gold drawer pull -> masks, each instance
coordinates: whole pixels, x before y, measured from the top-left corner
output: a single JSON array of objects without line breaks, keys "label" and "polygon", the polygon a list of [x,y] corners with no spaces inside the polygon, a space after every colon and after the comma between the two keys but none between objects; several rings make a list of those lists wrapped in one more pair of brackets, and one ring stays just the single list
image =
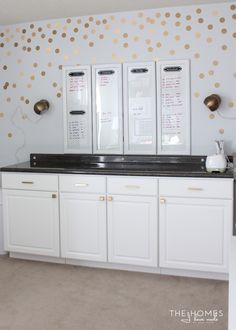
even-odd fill
[{"label": "gold drawer pull", "polygon": [[105,197],[104,196],[100,196],[99,199],[99,201],[104,201],[105,199]]},{"label": "gold drawer pull", "polygon": [[34,182],[32,181],[23,181],[20,183],[25,184],[34,184]]},{"label": "gold drawer pull", "polygon": [[142,188],[138,185],[125,185],[126,188],[131,189],[139,189]]},{"label": "gold drawer pull", "polygon": [[109,201],[113,201],[113,197],[112,196],[108,196],[107,199]]},{"label": "gold drawer pull", "polygon": [[53,199],[57,198],[57,194],[53,193],[52,196]]},{"label": "gold drawer pull", "polygon": [[165,204],[166,203],[166,199],[164,198],[160,198],[160,202],[161,204]]},{"label": "gold drawer pull", "polygon": [[90,185],[86,183],[77,183],[76,182],[75,187],[87,187]]},{"label": "gold drawer pull", "polygon": [[189,187],[188,190],[193,191],[203,191],[204,189],[203,188],[193,187]]}]

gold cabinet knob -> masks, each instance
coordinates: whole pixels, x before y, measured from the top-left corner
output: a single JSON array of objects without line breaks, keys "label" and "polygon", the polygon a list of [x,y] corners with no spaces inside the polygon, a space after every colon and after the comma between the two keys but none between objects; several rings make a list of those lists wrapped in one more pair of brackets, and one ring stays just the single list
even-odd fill
[{"label": "gold cabinet knob", "polygon": [[104,201],[105,199],[105,197],[104,196],[100,196],[99,199],[99,201]]},{"label": "gold cabinet knob", "polygon": [[109,201],[113,201],[113,197],[112,196],[108,196],[107,199]]},{"label": "gold cabinet knob", "polygon": [[57,194],[53,193],[52,196],[53,199],[57,198]]},{"label": "gold cabinet knob", "polygon": [[160,203],[163,204],[167,203],[166,202],[166,199],[161,197],[160,199]]}]

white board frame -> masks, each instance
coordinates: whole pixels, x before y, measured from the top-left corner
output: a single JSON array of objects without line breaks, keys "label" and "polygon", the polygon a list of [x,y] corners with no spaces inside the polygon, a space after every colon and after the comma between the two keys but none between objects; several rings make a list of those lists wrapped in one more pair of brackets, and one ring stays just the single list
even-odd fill
[{"label": "white board frame", "polygon": [[[64,66],[63,69],[63,111],[64,133],[64,153],[90,154],[92,154],[92,101],[92,97],[91,92],[92,94],[91,82],[92,84],[91,77],[91,66],[89,65],[84,65],[82,66]],[[88,86],[87,84],[88,92],[88,123],[89,121],[88,128],[88,133],[87,131],[89,141],[88,143],[88,147],[86,148],[82,148],[78,147],[78,149],[70,148],[68,145],[68,121],[67,102],[68,98],[67,89],[67,76],[68,72],[75,72],[78,71],[87,71],[88,77]]]},{"label": "white board frame", "polygon": [[[124,118],[124,154],[146,154],[155,155],[157,152],[157,147],[156,143],[157,139],[156,134],[157,129],[156,124],[156,77],[155,62],[150,61],[146,62],[132,62],[123,64],[123,86]],[[153,142],[150,148],[140,145],[140,148],[131,149],[129,142],[129,132],[130,128],[129,117],[129,83],[128,79],[129,73],[129,69],[141,69],[145,68],[151,71],[152,79],[151,95],[152,95],[151,99],[152,115],[153,126],[152,130]]]},{"label": "white board frame", "polygon": [[[191,116],[190,93],[190,61],[186,59],[182,60],[162,60],[158,61],[156,66],[157,86],[157,121],[158,133],[157,140],[158,150],[158,154],[168,154],[168,155],[172,154],[187,155],[191,154]],[[184,139],[185,143],[182,148],[178,145],[171,145],[164,150],[163,151],[162,138],[162,106],[161,93],[162,91],[161,86],[161,82],[162,74],[161,69],[163,65],[170,66],[183,66],[185,71],[184,79],[185,87],[185,98],[184,100],[185,110],[184,121],[185,119],[184,128]]]},{"label": "white board frame", "polygon": [[[93,154],[123,154],[123,103],[122,94],[123,96],[122,89],[122,64],[100,64],[98,65],[92,65],[92,92],[93,126]],[[118,148],[114,149],[115,148],[105,149],[98,149],[97,132],[97,113],[96,109],[97,105],[96,98],[96,70],[111,70],[116,69],[118,73],[117,79],[118,85],[118,123],[119,127],[118,138]]]}]

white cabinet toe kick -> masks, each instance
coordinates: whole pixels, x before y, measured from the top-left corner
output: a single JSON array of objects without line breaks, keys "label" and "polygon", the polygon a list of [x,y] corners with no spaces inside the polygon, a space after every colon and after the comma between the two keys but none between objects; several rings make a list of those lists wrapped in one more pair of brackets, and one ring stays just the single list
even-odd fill
[{"label": "white cabinet toe kick", "polygon": [[10,252],[10,257],[42,261],[63,263],[84,266],[185,276],[228,280],[229,249],[233,219],[233,179],[224,178],[167,178],[132,176],[115,176],[66,174],[16,173],[2,172],[3,201],[4,237],[5,250]]}]

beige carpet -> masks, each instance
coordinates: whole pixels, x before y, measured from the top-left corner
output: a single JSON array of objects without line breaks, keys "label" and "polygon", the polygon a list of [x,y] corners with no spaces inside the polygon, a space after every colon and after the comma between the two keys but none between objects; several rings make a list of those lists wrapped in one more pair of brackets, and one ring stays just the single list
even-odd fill
[{"label": "beige carpet", "polygon": [[[202,329],[227,330],[227,304],[228,286],[226,282],[195,279],[158,275],[107,270],[86,268],[17,260],[0,257],[0,330],[12,330],[127,330],[195,330]],[[175,309],[198,310],[222,309],[225,315],[212,323],[194,323],[188,324],[182,322],[180,317],[171,317],[170,311]]]}]

